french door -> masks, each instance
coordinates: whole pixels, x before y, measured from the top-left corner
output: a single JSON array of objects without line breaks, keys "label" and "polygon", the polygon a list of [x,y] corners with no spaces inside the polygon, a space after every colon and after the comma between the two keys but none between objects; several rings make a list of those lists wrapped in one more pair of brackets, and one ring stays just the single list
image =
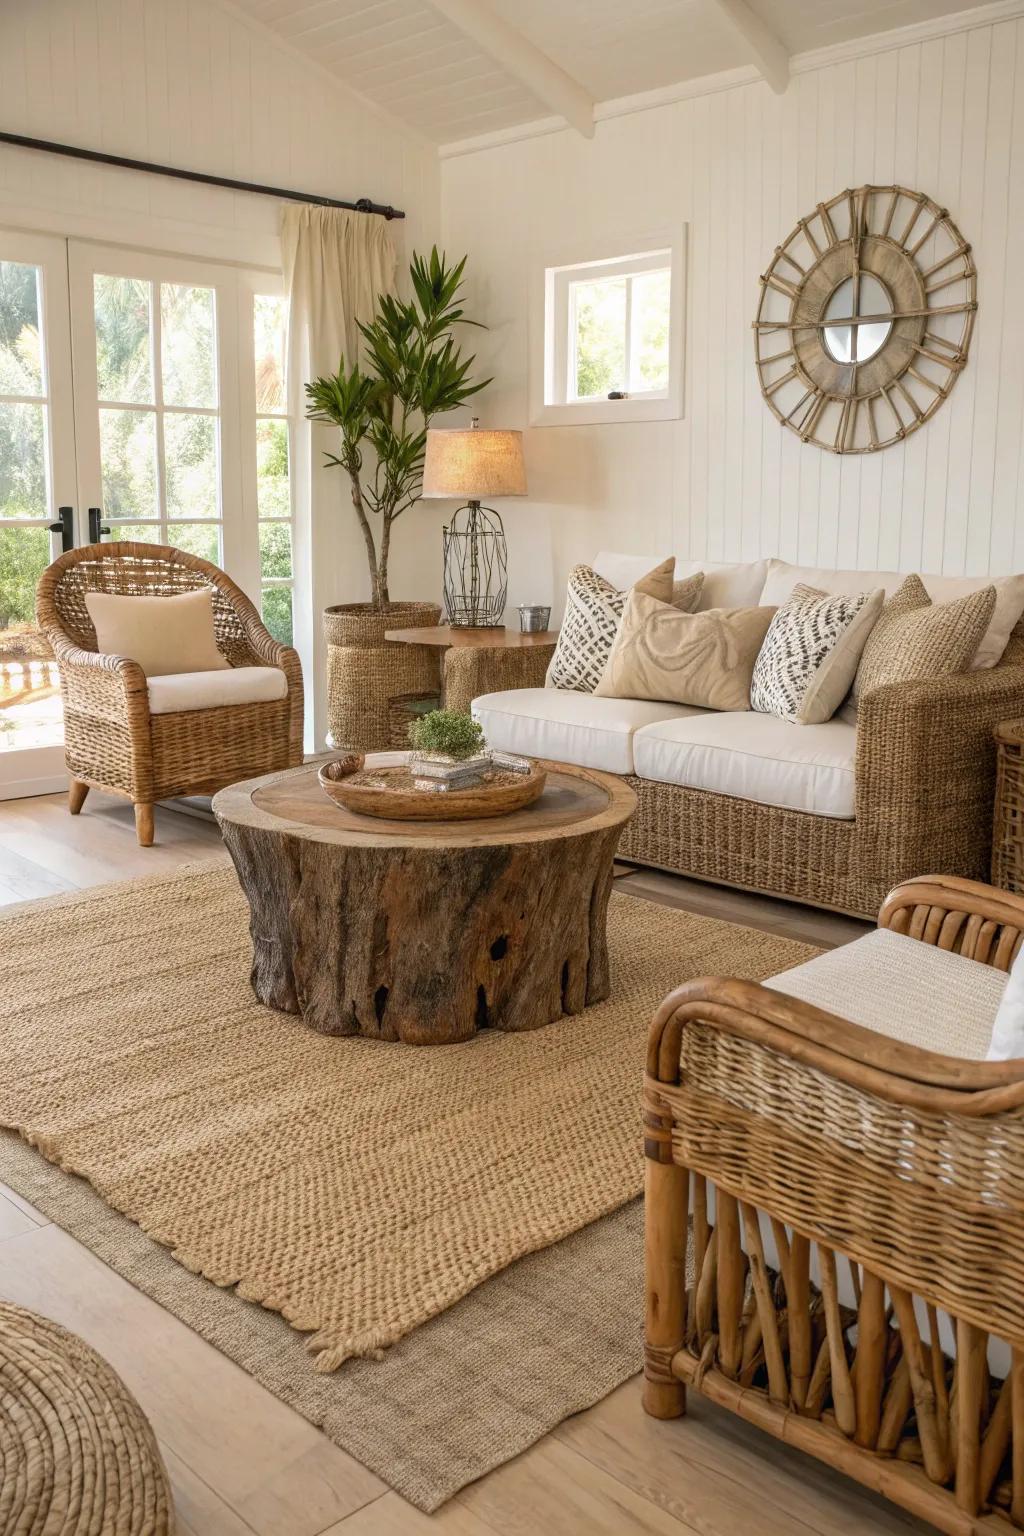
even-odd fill
[{"label": "french door", "polygon": [[0,231],[0,798],[58,788],[64,783],[59,692],[54,664],[34,623],[34,586],[49,560],[71,545],[116,538],[175,545],[224,567],[257,604],[274,634],[290,642],[292,590],[292,505],[284,382],[285,304],[277,276],[180,257]]}]

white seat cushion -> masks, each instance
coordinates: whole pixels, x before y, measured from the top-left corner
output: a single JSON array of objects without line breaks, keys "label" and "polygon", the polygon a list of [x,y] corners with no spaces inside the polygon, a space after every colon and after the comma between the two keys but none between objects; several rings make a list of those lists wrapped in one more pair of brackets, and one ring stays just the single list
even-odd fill
[{"label": "white seat cushion", "polygon": [[921,1048],[969,1060],[984,1060],[988,1054],[994,1021],[1007,984],[1005,972],[883,928],[765,981],[766,986],[814,1005],[884,1035]]},{"label": "white seat cushion", "polygon": [[279,700],[287,695],[287,679],[285,673],[278,667],[238,667],[224,670],[180,673],[148,678],[149,709],[151,714],[163,714]]},{"label": "white seat cushion", "polygon": [[684,705],[610,698],[551,688],[533,688],[494,693],[477,698],[472,705],[473,716],[480,724],[490,747],[621,774],[633,773],[633,742],[635,731],[656,721],[670,720],[707,713]]},{"label": "white seat cushion", "polygon": [[635,772],[643,778],[839,819],[852,819],[855,814],[854,761],[857,728],[837,718],[822,724],[798,726],[774,716],[748,712],[691,711],[688,718],[662,720],[637,731],[633,746]]}]

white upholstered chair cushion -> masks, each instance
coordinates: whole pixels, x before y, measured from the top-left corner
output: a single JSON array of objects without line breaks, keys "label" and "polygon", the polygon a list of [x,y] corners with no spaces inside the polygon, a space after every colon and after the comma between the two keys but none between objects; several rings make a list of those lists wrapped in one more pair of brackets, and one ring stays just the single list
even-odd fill
[{"label": "white upholstered chair cushion", "polygon": [[636,730],[655,721],[680,718],[705,712],[684,705],[599,697],[574,691],[546,688],[510,690],[481,696],[472,702],[473,717],[481,724],[488,746],[620,774],[633,773],[633,741]]},{"label": "white upholstered chair cushion", "polygon": [[853,942],[822,954],[808,962],[767,980],[765,985],[904,1043],[963,1059],[984,1060],[988,1054],[993,1026],[1008,979],[1002,971],[886,929],[879,929]]},{"label": "white upholstered chair cushion", "polygon": [[[717,563],[704,560],[676,560],[675,578],[678,582],[699,572],[704,574],[704,584],[696,611],[706,611],[713,608],[741,608],[758,606],[768,570],[768,560],[743,563]],[[593,568],[606,580],[624,590],[631,586],[652,568],[660,557],[638,556],[602,551],[594,559]]]},{"label": "white upholstered chair cushion", "polygon": [[[920,578],[933,603],[945,604],[990,585],[996,588],[996,603],[991,620],[968,670],[979,670],[995,666],[1002,656],[1012,631],[1024,612],[1024,574],[1001,577],[951,577],[922,573]],[[854,595],[869,588],[882,587],[889,599],[901,585],[908,573],[877,571],[830,570],[822,568],[797,566],[781,560],[769,560],[766,578],[758,600],[761,604],[776,606],[786,602],[797,584],[806,584],[831,594]],[[685,566],[677,566],[677,574],[686,571]]]},{"label": "white upholstered chair cushion", "polygon": [[855,814],[854,766],[856,727],[838,719],[799,728],[775,716],[746,712],[690,711],[685,718],[665,719],[637,730],[633,745],[635,772],[644,778],[838,819],[852,819]]},{"label": "white upholstered chair cushion", "polygon": [[180,673],[148,678],[149,709],[151,714],[163,714],[279,700],[287,695],[287,677],[278,667],[239,667],[223,670]]}]

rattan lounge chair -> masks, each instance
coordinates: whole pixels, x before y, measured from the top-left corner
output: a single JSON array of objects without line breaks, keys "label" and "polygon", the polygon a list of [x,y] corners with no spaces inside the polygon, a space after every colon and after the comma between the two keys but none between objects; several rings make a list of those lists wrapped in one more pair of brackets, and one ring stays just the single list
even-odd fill
[{"label": "rattan lounge chair", "polygon": [[[867,1485],[945,1532],[966,1536],[1024,1528],[1024,1061],[988,1062],[968,1048],[953,1057],[906,1042],[897,995],[878,994],[880,1027],[866,1028],[785,992],[785,974],[767,986],[726,979],[696,980],[668,996],[651,1026],[646,1080],[647,1238],[646,1410],[663,1419],[683,1414],[688,1387]],[[1024,898],[959,878],[927,877],[897,888],[882,905],[878,933],[838,952],[853,1013],[857,956],[890,947],[910,970],[956,973],[963,996],[997,998],[1024,931]],[[951,992],[945,1020],[951,1049],[965,1012]],[[932,998],[932,1031],[946,991],[945,979]]]},{"label": "rattan lounge chair", "polygon": [[[251,601],[225,573],[207,561],[174,548],[126,541],[91,545],[66,552],[43,573],[37,591],[37,620],[54,650],[60,673],[71,814],[78,814],[90,787],[130,798],[134,805],[139,843],[146,847],[153,842],[153,803],[170,797],[211,793],[232,782],[302,763],[303,678],[297,652],[272,638]],[[280,669],[287,681],[281,697],[159,712],[152,708],[147,678],[139,664],[129,657],[98,654],[96,633],[83,599],[88,590],[131,595],[168,596],[205,586],[212,588],[217,646],[232,668]]]}]

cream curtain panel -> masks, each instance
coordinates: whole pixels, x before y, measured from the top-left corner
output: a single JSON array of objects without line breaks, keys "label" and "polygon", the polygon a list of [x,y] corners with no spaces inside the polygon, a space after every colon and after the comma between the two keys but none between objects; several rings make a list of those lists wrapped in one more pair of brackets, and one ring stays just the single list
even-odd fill
[{"label": "cream curtain panel", "polygon": [[343,356],[348,369],[360,351],[357,321],[371,318],[377,295],[394,293],[397,261],[389,224],[380,216],[302,204],[284,205],[281,224],[282,261],[289,306],[286,370],[288,410],[293,423],[291,472],[297,511],[292,565],[295,576],[294,638],[306,665],[307,744],[323,745],[326,658],[321,621],[322,608],[332,604],[369,598],[364,546],[349,502],[348,486],[339,469],[325,469],[322,450],[336,448],[334,428],[306,421],[305,382],[336,371]]}]

